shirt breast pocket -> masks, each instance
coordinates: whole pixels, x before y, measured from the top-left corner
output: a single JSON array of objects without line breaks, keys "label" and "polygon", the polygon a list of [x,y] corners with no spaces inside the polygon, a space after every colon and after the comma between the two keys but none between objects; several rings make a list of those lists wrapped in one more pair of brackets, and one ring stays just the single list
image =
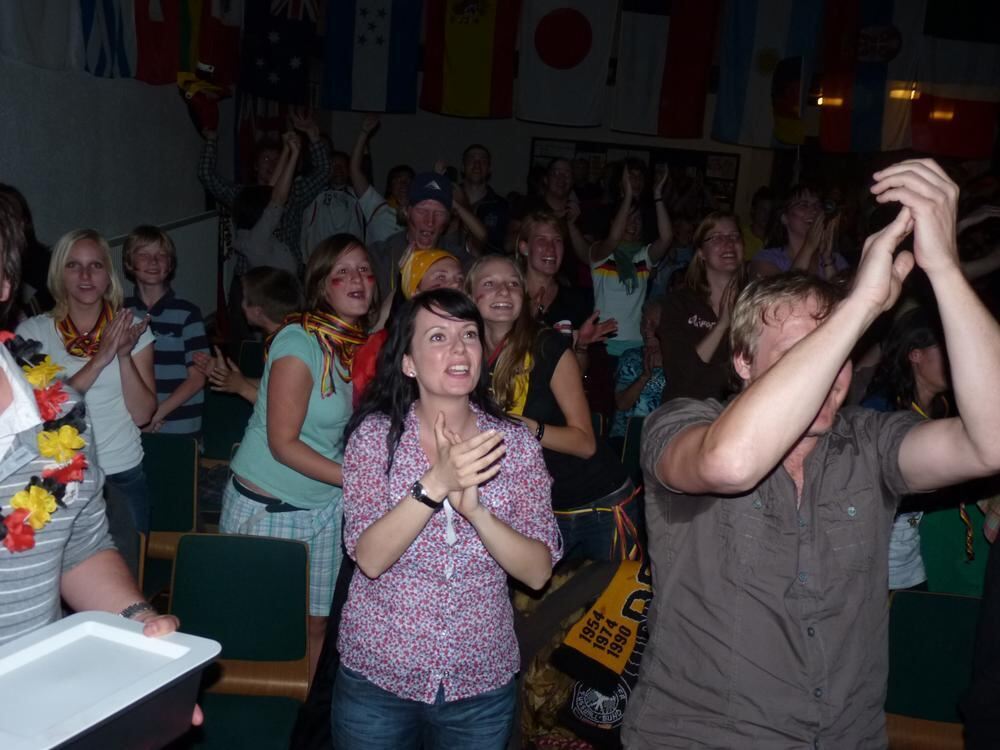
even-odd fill
[{"label": "shirt breast pocket", "polygon": [[758,497],[749,496],[741,498],[730,498],[722,501],[724,510],[720,528],[723,538],[723,549],[728,551],[727,557],[738,565],[745,571],[756,567],[761,559],[761,555],[775,552],[775,535],[774,522],[763,511],[762,499]]},{"label": "shirt breast pocket", "polygon": [[834,501],[825,505],[822,512],[826,537],[832,557],[842,571],[849,574],[870,571],[874,564],[877,527],[876,519],[872,517],[875,510],[874,490],[871,486],[839,494]]}]

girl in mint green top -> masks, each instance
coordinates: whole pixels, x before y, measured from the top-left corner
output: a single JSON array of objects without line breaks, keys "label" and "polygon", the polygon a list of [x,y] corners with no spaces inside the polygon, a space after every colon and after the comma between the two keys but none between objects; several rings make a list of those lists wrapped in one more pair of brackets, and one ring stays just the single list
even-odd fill
[{"label": "girl in mint green top", "polygon": [[315,248],[307,266],[305,284],[307,312],[288,316],[270,343],[255,410],[231,466],[233,477],[224,494],[220,530],[224,533],[285,537],[302,541],[310,547],[310,651],[314,666],[321,649],[334,585],[339,568],[342,507],[342,434],[351,413],[352,393],[350,372],[355,350],[365,341],[367,321],[374,307],[375,278],[364,246],[353,235],[341,234],[330,237]]},{"label": "girl in mint green top", "polygon": [[308,393],[308,399],[298,438],[306,446],[333,463],[341,463],[343,450],[341,436],[351,413],[352,388],[338,367],[332,367],[333,389],[324,396],[321,385],[324,374],[324,355],[315,337],[298,323],[288,323],[277,332],[270,344],[267,362],[260,385],[260,393],[242,441],[231,465],[233,472],[266,493],[299,508],[310,509],[317,508],[340,498],[340,487],[297,470],[275,458],[268,443],[268,404],[274,365],[286,357],[296,359],[295,370],[304,365],[312,381],[312,388],[299,394]]},{"label": "girl in mint green top", "polygon": [[374,278],[365,247],[352,235],[342,234],[333,236],[316,247],[307,266],[305,287],[308,312],[289,316],[272,339],[254,413],[231,467],[237,480],[250,489],[302,509],[315,509],[339,498],[342,481],[340,461],[342,455],[341,436],[351,411],[350,371],[355,350],[366,340],[365,325],[374,300]]}]

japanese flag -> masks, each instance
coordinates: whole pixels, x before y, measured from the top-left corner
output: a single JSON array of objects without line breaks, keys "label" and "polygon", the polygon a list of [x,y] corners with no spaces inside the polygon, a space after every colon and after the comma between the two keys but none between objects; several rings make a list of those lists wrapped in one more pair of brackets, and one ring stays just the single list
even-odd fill
[{"label": "japanese flag", "polygon": [[618,3],[601,0],[577,0],[571,3],[564,0],[525,0],[521,21],[517,105],[517,116],[522,119],[557,124],[580,126],[595,126],[601,124],[604,107],[609,59]]}]

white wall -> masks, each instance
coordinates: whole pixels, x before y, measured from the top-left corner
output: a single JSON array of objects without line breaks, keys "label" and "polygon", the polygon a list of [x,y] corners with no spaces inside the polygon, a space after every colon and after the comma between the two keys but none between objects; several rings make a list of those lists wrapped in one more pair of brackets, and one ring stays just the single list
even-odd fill
[{"label": "white wall", "polygon": [[[122,235],[138,223],[169,224],[202,213],[205,197],[196,176],[200,139],[174,86],[151,86],[131,79],[99,79],[84,73],[38,69],[0,57],[0,181],[13,184],[24,192],[34,213],[38,237],[51,244],[65,231],[85,226],[96,228],[110,238]],[[373,143],[377,188],[383,188],[387,170],[396,163],[409,163],[418,170],[429,169],[439,157],[456,165],[466,144],[484,142],[493,152],[493,184],[498,191],[523,190],[533,136],[740,153],[741,158],[735,208],[745,215],[753,190],[769,181],[773,156],[771,150],[734,147],[707,139],[674,140],[619,133],[606,128],[574,128],[543,125],[515,120],[475,120],[441,116],[420,111],[412,115],[386,115]],[[215,274],[216,243],[209,221],[203,219],[189,231],[177,230],[180,272],[175,283],[179,294],[200,300],[208,313]],[[337,147],[350,152],[363,116],[359,113],[321,113],[321,124],[332,133]],[[232,102],[223,105],[220,147],[222,172],[230,172]],[[711,128],[712,100],[706,114],[706,133]],[[201,281],[187,289],[193,278]]]},{"label": "white wall", "polygon": [[152,86],[130,79],[100,79],[78,72],[44,70],[0,57],[0,181],[15,185],[26,195],[33,212],[39,238],[48,244],[72,228],[92,227],[111,237],[125,232],[138,223],[161,224],[198,213],[204,206],[203,192],[195,176],[200,141],[175,86]]},{"label": "white wall", "polygon": [[[396,163],[408,163],[418,171],[431,169],[435,160],[441,158],[457,166],[466,145],[480,141],[491,149],[493,156],[493,187],[502,194],[510,190],[523,190],[529,163],[532,138],[557,138],[736,153],[741,155],[735,208],[739,214],[748,215],[750,199],[756,187],[769,183],[773,157],[772,150],[748,148],[719,143],[708,138],[689,140],[670,139],[621,133],[607,127],[577,128],[544,125],[512,119],[496,120],[479,120],[443,116],[420,111],[412,115],[383,115],[381,127],[371,142],[377,189],[384,189],[386,172]],[[363,115],[359,113],[335,112],[326,114],[323,124],[330,132],[338,149],[351,152]],[[706,113],[705,133],[710,132],[714,97],[710,97]],[[605,102],[613,102],[613,95],[610,88]]]}]

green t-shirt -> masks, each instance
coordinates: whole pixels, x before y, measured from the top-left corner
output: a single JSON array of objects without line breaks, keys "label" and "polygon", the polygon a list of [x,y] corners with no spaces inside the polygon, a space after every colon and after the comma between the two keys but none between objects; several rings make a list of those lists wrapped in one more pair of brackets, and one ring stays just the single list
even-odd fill
[{"label": "green t-shirt", "polygon": [[323,363],[323,354],[315,338],[297,325],[290,325],[281,330],[272,342],[260,386],[256,405],[240,446],[231,464],[233,472],[281,500],[304,509],[313,509],[341,499],[342,489],[306,476],[276,460],[268,447],[266,430],[268,385],[272,366],[283,357],[296,357],[307,365],[313,380],[307,410],[300,434],[302,441],[325,457],[340,463],[343,455],[342,434],[351,413],[352,386],[342,380],[334,366],[334,393],[323,399],[321,392],[321,378]]}]

